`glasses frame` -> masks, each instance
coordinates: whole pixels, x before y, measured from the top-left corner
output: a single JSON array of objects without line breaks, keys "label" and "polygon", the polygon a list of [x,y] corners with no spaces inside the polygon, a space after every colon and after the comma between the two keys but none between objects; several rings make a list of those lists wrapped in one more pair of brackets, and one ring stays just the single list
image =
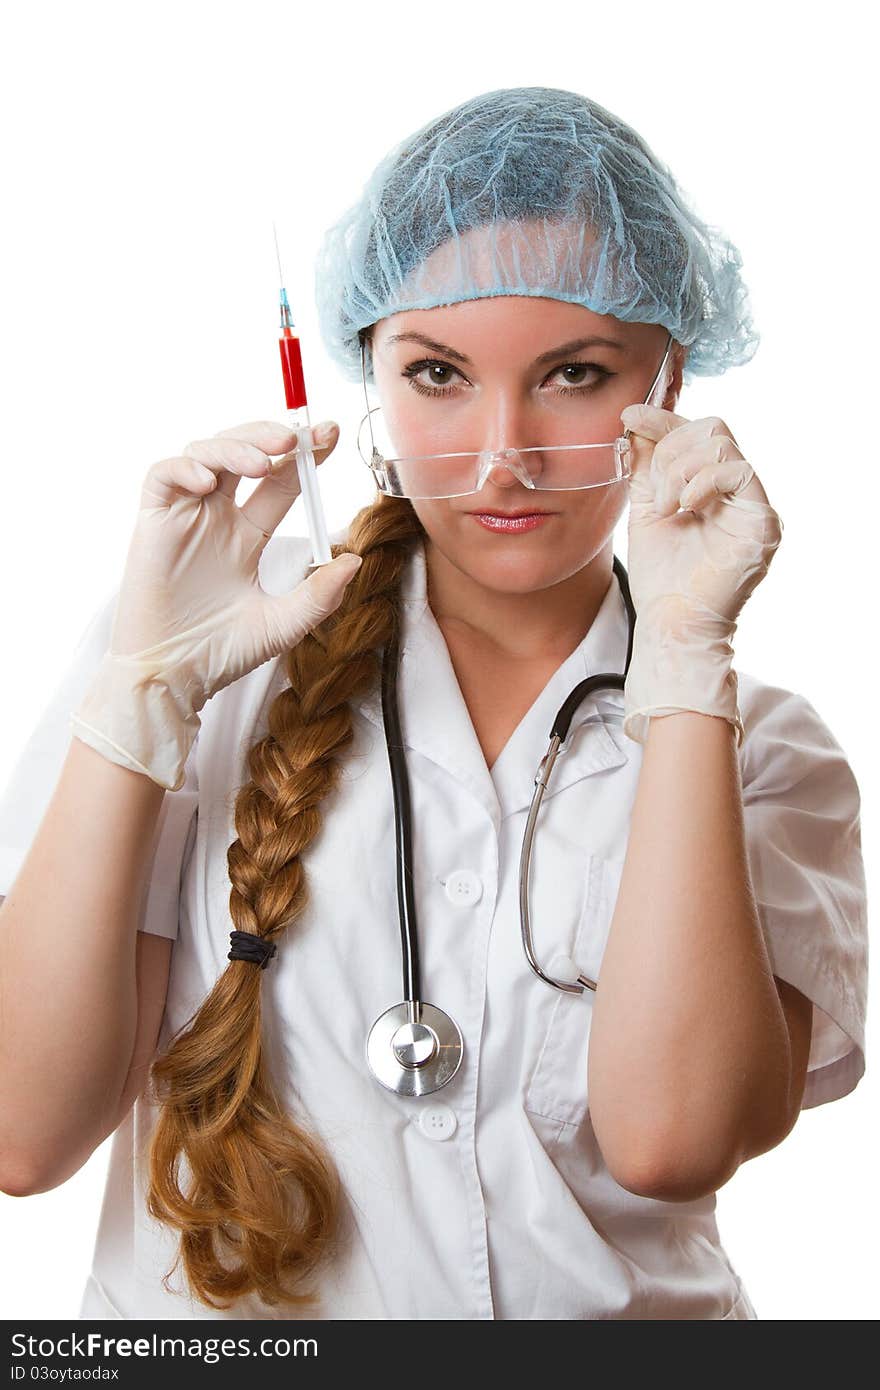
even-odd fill
[{"label": "glasses frame", "polygon": [[[434,496],[437,500],[477,494],[484,485],[490,469],[499,465],[507,466],[524,485],[532,490],[549,491],[583,490],[611,485],[632,476],[629,464],[631,429],[627,428],[616,440],[597,444],[577,444],[529,447],[524,449],[506,448],[500,450],[464,451],[418,456],[408,456],[386,459],[376,447],[371,417],[381,406],[370,407],[365,372],[364,339],[360,333],[361,374],[367,411],[360,421],[357,438],[358,454],[372,473],[378,490],[386,495],[410,496],[395,492],[389,484],[387,469],[390,464],[401,464],[470,457],[477,459],[477,486],[463,493],[422,495],[421,501]],[[614,448],[619,474],[606,482],[585,484],[582,488],[542,488],[535,484],[522,463],[521,455],[578,450]],[[648,403],[665,369],[673,343],[673,334],[669,332],[662,360],[642,403]],[[361,436],[365,421],[370,427],[371,458],[365,458],[361,446]]]}]

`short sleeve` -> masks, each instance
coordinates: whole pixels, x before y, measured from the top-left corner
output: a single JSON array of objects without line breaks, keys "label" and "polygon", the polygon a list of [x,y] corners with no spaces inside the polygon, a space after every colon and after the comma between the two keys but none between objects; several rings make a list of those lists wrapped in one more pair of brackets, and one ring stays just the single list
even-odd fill
[{"label": "short sleeve", "polygon": [[[109,646],[119,589],[97,609],[82,635],[65,672],[23,746],[10,778],[0,797],[0,897],[6,897],[17,876],[53,794],[73,736],[70,721]],[[141,905],[138,930],[176,939],[178,927],[181,876],[194,843],[198,809],[198,736],[192,745],[186,765],[184,783],[178,791],[165,793],[156,828],[148,888]]]},{"label": "short sleeve", "polygon": [[844,752],[812,705],[803,696],[740,676],[740,704],[746,733],[741,753],[745,831],[751,878],[773,973],[796,988],[813,1002],[812,1039],[802,1109],[808,1109],[851,1093],[864,1073],[868,959],[866,883],[862,856],[859,788]]}]

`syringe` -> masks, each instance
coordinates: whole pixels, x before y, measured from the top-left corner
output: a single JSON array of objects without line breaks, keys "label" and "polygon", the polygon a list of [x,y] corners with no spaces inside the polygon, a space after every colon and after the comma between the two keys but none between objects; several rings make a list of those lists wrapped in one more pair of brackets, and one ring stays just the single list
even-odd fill
[{"label": "syringe", "polygon": [[299,337],[295,332],[282,271],[276,230],[273,222],[280,281],[281,336],[279,342],[287,410],[286,416],[297,436],[296,461],[301,493],[304,503],[313,552],[312,569],[332,562],[328,533],[320,496],[313,450],[314,442],[311,432]]}]

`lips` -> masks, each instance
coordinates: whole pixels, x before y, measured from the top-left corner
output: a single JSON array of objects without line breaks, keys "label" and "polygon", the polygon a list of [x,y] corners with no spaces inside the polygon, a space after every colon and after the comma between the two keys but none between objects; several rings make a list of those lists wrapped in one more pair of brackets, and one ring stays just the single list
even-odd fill
[{"label": "lips", "polygon": [[474,521],[485,531],[508,536],[523,535],[537,530],[554,514],[545,512],[523,513],[478,513],[471,514]]}]

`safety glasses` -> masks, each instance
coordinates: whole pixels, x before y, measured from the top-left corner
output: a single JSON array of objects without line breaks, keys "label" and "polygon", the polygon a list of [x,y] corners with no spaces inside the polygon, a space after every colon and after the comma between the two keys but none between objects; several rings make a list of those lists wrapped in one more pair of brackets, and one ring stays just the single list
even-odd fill
[{"label": "safety glasses", "polygon": [[[363,338],[360,347],[363,386],[368,409],[361,421],[357,437],[358,450],[364,463],[371,469],[379,491],[388,495],[419,499],[440,499],[470,495],[481,490],[493,468],[505,465],[526,488],[543,491],[567,491],[609,486],[630,477],[631,430],[627,429],[615,441],[603,443],[555,445],[470,452],[456,452],[404,457],[392,457],[382,453],[376,445],[372,417],[381,407],[368,407]],[[674,339],[670,332],[662,360],[644,400],[648,403],[666,367]],[[364,426],[369,428],[369,452],[364,451]]]}]

